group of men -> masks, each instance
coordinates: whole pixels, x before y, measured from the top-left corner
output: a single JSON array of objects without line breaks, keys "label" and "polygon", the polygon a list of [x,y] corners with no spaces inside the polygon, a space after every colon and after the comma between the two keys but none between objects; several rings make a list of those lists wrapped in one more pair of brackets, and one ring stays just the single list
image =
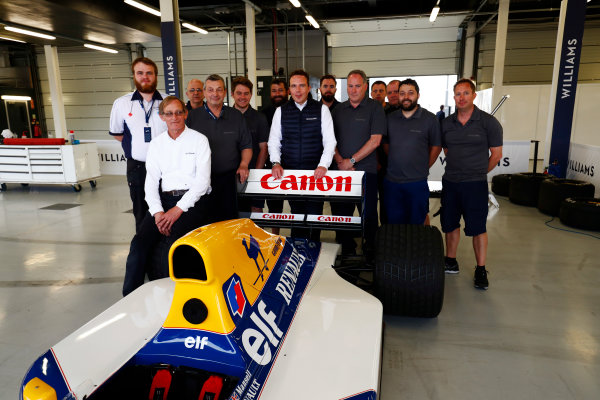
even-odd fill
[{"label": "group of men", "polygon": [[[487,238],[485,227],[487,212],[487,173],[500,161],[503,129],[493,117],[474,106],[475,86],[470,80],[459,80],[453,89],[457,111],[440,124],[436,116],[418,105],[419,87],[415,80],[375,82],[368,97],[368,79],[362,70],[353,70],[347,76],[348,101],[336,101],[336,77],[324,75],[320,81],[321,101],[312,100],[308,74],[302,70],[292,71],[287,81],[275,77],[270,85],[271,105],[258,112],[250,106],[253,83],[243,76],[233,79],[231,87],[233,107],[224,106],[227,87],[220,75],[211,75],[203,82],[192,78],[187,87],[188,103],[156,91],[158,68],[149,58],[138,58],[131,65],[136,90],[116,100],[111,113],[110,134],[121,141],[127,160],[127,176],[136,224],[136,231],[127,261],[123,295],[128,294],[143,283],[146,273],[153,279],[168,275],[167,271],[151,274],[147,266],[154,243],[164,235],[173,241],[192,229],[207,223],[237,218],[238,209],[258,211],[264,207],[263,201],[237,204],[235,180],[246,181],[250,168],[270,168],[275,179],[282,178],[286,169],[313,169],[316,180],[323,177],[329,169],[365,171],[364,223],[365,257],[373,257],[375,235],[379,222],[377,207],[379,194],[382,223],[428,224],[429,194],[427,179],[430,168],[443,148],[446,154],[446,171],[443,182],[441,223],[446,236],[446,272],[457,273],[456,251],[460,237],[460,217],[465,219],[465,234],[472,236],[476,259],[475,286],[484,289],[488,287],[485,265]],[[291,213],[323,214],[323,201],[290,201]],[[356,242],[351,234],[338,232],[336,238],[345,254],[355,254]],[[332,202],[331,207],[333,215],[352,215],[358,205]],[[319,230],[293,229],[292,236],[319,240]],[[267,200],[269,212],[282,212],[283,201]]]}]

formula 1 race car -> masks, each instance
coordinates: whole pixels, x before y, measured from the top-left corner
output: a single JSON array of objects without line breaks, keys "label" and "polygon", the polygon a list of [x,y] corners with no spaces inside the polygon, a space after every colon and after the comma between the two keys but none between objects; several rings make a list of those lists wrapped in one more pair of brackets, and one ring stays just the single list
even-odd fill
[{"label": "formula 1 race car", "polygon": [[170,278],[148,282],[58,343],[35,361],[23,380],[20,396],[21,400],[62,399],[197,399],[201,400],[300,399],[376,399],[379,384],[382,338],[382,305],[376,298],[340,278],[332,268],[338,245],[286,238],[265,232],[247,218],[212,224],[191,232],[174,243],[169,252]]},{"label": "formula 1 race car", "polygon": [[[384,225],[378,232],[374,263],[338,256],[339,245],[270,234],[256,225],[324,229],[362,230],[362,217],[293,214],[251,213],[250,218],[226,221],[199,228],[176,241],[169,251],[169,278],[148,282],[61,341],[36,360],[24,378],[20,393],[20,400],[65,399],[121,399],[276,400],[333,399],[374,400],[378,398],[382,345],[382,313],[434,318],[441,311],[444,289],[444,266],[441,233],[434,227],[403,225]],[[312,171],[287,171],[281,180],[275,181],[268,170],[251,170],[249,179],[240,189],[240,195],[259,198],[312,199],[361,202],[364,198],[363,172],[329,171],[323,179],[315,180]]]}]

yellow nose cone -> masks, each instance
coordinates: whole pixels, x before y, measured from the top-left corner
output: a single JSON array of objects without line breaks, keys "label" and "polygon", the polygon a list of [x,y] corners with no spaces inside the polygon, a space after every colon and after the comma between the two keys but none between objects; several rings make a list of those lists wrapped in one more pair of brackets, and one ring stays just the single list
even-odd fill
[{"label": "yellow nose cone", "polygon": [[57,400],[57,396],[55,390],[50,386],[38,378],[37,377],[30,380],[25,386],[23,390],[23,400]]}]

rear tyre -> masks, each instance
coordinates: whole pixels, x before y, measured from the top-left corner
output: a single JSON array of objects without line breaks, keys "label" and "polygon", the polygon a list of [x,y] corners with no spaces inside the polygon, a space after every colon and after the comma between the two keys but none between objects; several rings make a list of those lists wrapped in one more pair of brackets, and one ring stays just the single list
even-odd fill
[{"label": "rear tyre", "polygon": [[567,198],[584,197],[593,197],[594,195],[595,188],[593,184],[581,180],[559,179],[552,179],[541,182],[538,202],[537,206],[540,211],[546,214],[554,216],[558,216],[560,211],[560,207],[563,200]]},{"label": "rear tyre", "polygon": [[510,181],[509,196],[510,201],[516,204],[534,207],[538,204],[540,185],[542,181],[553,178],[549,175],[540,173],[519,173],[517,174],[513,174]]},{"label": "rear tyre", "polygon": [[600,231],[600,198],[587,197],[589,198],[578,197],[580,198],[568,198],[563,201],[560,208],[560,219],[562,223],[568,226],[580,229]]},{"label": "rear tyre", "polygon": [[376,244],[374,285],[375,293],[383,304],[384,313],[395,315],[418,317],[436,317],[441,310],[443,304],[444,290],[444,257],[442,235],[436,227],[417,225],[383,225],[377,233]]},{"label": "rear tyre", "polygon": [[512,174],[500,174],[492,177],[492,182],[491,189],[494,194],[501,196],[509,196],[510,181]]}]

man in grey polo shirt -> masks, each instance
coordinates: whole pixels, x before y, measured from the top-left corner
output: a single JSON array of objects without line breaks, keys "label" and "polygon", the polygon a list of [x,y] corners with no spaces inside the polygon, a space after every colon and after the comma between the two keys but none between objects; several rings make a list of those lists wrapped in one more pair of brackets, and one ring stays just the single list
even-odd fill
[{"label": "man in grey polo shirt", "polygon": [[429,191],[427,180],[429,169],[433,164],[441,151],[441,134],[440,127],[435,115],[418,105],[418,100],[420,96],[418,83],[412,79],[406,79],[399,84],[399,104],[402,111],[393,113],[387,115],[387,136],[384,140],[385,153],[389,155],[387,172],[384,182],[384,206],[387,212],[387,216],[389,224],[425,224],[429,208]]},{"label": "man in grey polo shirt", "polygon": [[211,165],[211,183],[212,191],[210,195],[210,222],[214,222],[237,218],[237,196],[235,180],[237,175],[243,184],[249,175],[248,166],[252,156],[252,138],[247,129],[243,115],[236,109],[224,105],[225,91],[225,84],[223,78],[215,74],[207,78],[205,84],[205,105],[190,111],[186,122],[187,126],[203,134],[208,138],[212,154]]},{"label": "man in grey polo shirt", "polygon": [[[386,133],[386,122],[384,110],[380,103],[367,97],[368,84],[366,74],[360,70],[352,70],[347,77],[347,90],[349,99],[336,107],[332,113],[337,143],[334,159],[339,170],[357,170],[366,172],[366,180],[364,210],[363,214],[365,230],[364,235],[366,244],[363,253],[368,257],[372,256],[375,234],[378,226],[377,207],[377,159],[375,151],[380,144],[382,136]],[[339,231],[336,236],[337,241],[342,244],[342,253],[351,254],[355,252],[356,244],[351,233]],[[338,203],[332,202],[331,206],[333,215],[353,215],[356,204]]]},{"label": "man in grey polo shirt", "polygon": [[488,289],[487,271],[485,267],[488,241],[486,226],[488,207],[488,194],[487,173],[497,165],[502,156],[503,135],[502,126],[493,116],[480,110],[473,103],[476,96],[474,83],[468,79],[461,79],[454,86],[454,97],[457,111],[442,121],[442,146],[446,155],[446,165],[443,179],[441,223],[446,239],[446,256],[445,261],[447,273],[459,273],[456,255],[460,237],[460,222],[461,214],[465,222],[465,235],[473,237],[473,246],[477,264],[474,279],[474,287],[481,289]]}]

